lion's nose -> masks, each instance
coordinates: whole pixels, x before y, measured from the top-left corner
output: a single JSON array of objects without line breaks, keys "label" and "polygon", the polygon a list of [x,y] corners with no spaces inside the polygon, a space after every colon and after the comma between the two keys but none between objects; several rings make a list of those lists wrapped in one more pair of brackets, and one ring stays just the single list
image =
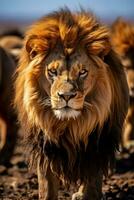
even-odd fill
[{"label": "lion's nose", "polygon": [[66,101],[68,101],[72,98],[73,98],[78,94],[75,92],[68,92],[64,93],[62,92],[58,92],[58,96]]}]

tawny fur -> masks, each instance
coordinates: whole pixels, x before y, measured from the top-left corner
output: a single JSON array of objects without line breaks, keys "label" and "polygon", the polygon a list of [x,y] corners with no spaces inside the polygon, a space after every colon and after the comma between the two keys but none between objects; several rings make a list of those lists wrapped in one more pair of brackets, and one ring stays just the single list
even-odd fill
[{"label": "tawny fur", "polygon": [[[101,196],[102,174],[107,174],[108,168],[114,163],[115,152],[118,148],[124,120],[127,111],[128,103],[128,90],[125,75],[121,64],[117,56],[111,48],[109,30],[97,21],[94,16],[87,12],[83,11],[72,13],[67,9],[63,9],[58,12],[55,12],[46,16],[33,25],[26,34],[24,47],[21,56],[19,68],[16,73],[15,93],[15,105],[19,114],[19,119],[25,131],[25,139],[28,144],[30,152],[30,163],[38,167],[39,189],[39,195],[40,199],[57,199],[57,192],[52,183],[53,176],[59,177],[64,183],[77,182],[79,179],[83,184],[82,189],[72,197],[73,200],[82,194],[81,199],[85,200],[90,197],[91,200],[100,200]],[[72,94],[71,99],[68,100],[69,110],[64,109],[67,96],[62,96],[66,94]],[[81,112],[77,115],[72,111]],[[70,116],[64,113],[70,111]],[[59,112],[57,115],[55,108]],[[62,116],[63,109],[65,111]]]}]

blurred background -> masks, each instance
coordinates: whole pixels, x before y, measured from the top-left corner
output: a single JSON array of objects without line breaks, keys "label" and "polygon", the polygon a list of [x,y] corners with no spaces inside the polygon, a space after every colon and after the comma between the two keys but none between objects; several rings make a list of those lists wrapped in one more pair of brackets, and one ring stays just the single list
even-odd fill
[{"label": "blurred background", "polygon": [[107,23],[112,23],[117,17],[121,16],[129,21],[134,21],[134,0],[110,0],[112,1],[104,0],[53,0],[0,0],[0,28],[2,28],[6,26],[10,27],[19,26],[24,26],[28,25],[45,14],[51,11],[55,10],[60,7],[66,6],[73,10],[79,9],[80,5],[84,8],[89,9],[95,13],[101,20]]}]

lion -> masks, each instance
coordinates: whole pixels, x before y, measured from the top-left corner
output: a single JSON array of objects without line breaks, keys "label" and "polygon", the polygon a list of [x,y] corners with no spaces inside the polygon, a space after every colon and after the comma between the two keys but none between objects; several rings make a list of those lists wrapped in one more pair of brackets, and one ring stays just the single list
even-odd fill
[{"label": "lion", "polygon": [[102,181],[103,175],[107,175],[109,167],[113,169],[115,154],[120,140],[122,129],[128,106],[128,89],[125,74],[122,66],[118,57],[111,47],[109,30],[103,25],[89,12],[82,10],[76,12],[72,12],[68,9],[62,9],[48,14],[31,26],[26,33],[24,45],[21,55],[18,70],[16,71],[15,92],[15,97],[14,104],[17,110],[19,120],[24,130],[24,136],[29,152],[29,162],[31,167],[35,167],[37,170],[39,189],[39,200],[58,200],[58,193],[59,179],[65,186],[73,183],[77,184],[79,182],[80,186],[79,190],[72,195],[72,200],[100,200],[102,197]]},{"label": "lion", "polygon": [[4,164],[8,165],[16,143],[18,126],[16,123],[16,116],[15,112],[13,108],[13,75],[15,71],[16,67],[14,62],[10,54],[5,50],[1,47],[0,48],[0,164]]},{"label": "lion", "polygon": [[123,19],[120,18],[116,20],[112,26],[112,43],[115,50],[119,55],[120,57],[125,70],[128,84],[129,89],[130,103],[129,107],[128,112],[125,123],[124,132],[122,140],[122,144],[123,148],[128,148],[132,145],[134,144],[134,25],[123,20]]}]

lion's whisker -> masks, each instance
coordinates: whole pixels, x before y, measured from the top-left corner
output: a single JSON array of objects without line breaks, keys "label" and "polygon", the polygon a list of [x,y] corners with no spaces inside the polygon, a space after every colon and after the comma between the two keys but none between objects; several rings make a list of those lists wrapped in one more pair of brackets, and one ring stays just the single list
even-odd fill
[{"label": "lion's whisker", "polygon": [[88,108],[92,108],[94,106],[92,104],[88,102],[84,102],[84,106],[86,106]]}]

